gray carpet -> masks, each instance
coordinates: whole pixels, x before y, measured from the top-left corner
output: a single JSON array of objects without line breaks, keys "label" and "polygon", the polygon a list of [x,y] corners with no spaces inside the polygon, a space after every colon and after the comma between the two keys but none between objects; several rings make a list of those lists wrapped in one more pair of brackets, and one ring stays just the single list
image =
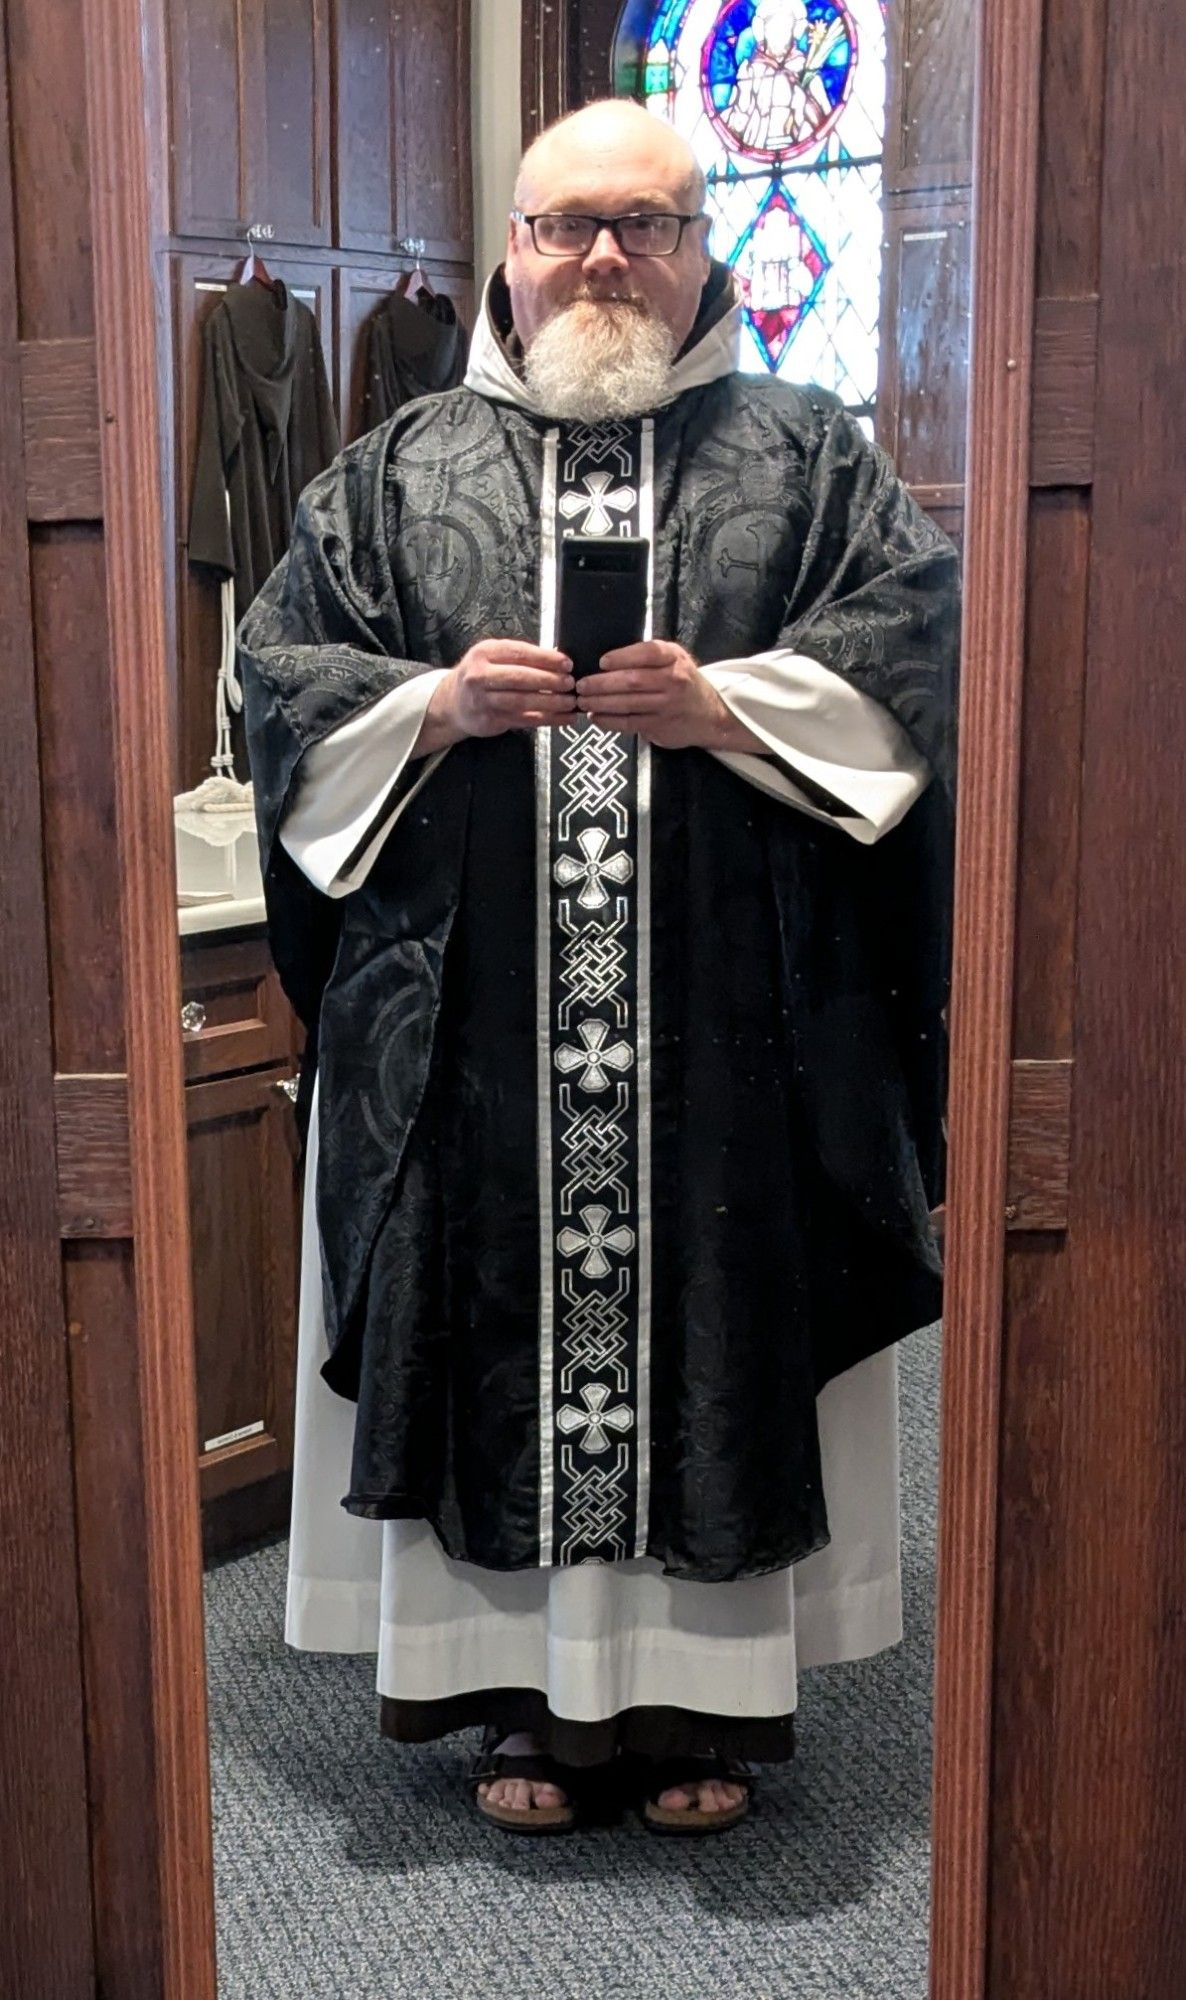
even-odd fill
[{"label": "gray carpet", "polygon": [[521,2000],[646,1996],[646,2000],[921,2000],[926,1990],[938,1327],[904,1344],[902,1373],[905,1644],[872,1661],[803,1675],[795,1763],[763,1767],[752,1817],[732,1832],[702,1841],[660,1841],[634,1820],[552,1841],[503,1836],[476,1820],[460,1782],[478,1738],[468,1731],[427,1747],[396,1746],[378,1736],[373,1658],[294,1655],[281,1642],[286,1545],[274,1545],[219,1564],[206,1577],[221,2000]]}]

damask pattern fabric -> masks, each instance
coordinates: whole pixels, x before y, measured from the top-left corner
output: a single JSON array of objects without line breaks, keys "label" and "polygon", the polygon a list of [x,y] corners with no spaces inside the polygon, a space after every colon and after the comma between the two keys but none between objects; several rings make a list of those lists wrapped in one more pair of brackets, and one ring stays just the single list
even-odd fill
[{"label": "damask pattern fabric", "polygon": [[[719,1582],[785,1567],[827,1543],[814,1398],[824,1383],[938,1316],[942,1275],[928,1212],[940,1156],[956,618],[954,553],[832,398],[723,371],[704,381],[693,340],[669,402],[622,440],[583,439],[512,397],[469,388],[421,401],[348,452],[305,494],[291,553],[243,625],[243,666],[274,948],[290,990],[320,1027],[321,1145],[317,1193],[332,1387],[358,1404],[348,1510],[370,1518],[429,1520],[447,1554],[495,1569],[655,1556],[669,1575]],[[411,676],[454,662],[476,638],[547,631],[550,539],[593,519],[637,525],[645,494],[653,543],[652,626],[708,664],[787,648],[817,661],[884,706],[937,779],[885,838],[863,848],[830,819],[826,793],[809,819],[701,752],[647,751],[587,727],[458,743],[425,779],[401,772],[376,819],[405,786],[421,785],[358,888],[331,905],[300,873],[277,836],[311,748]],[[603,1155],[591,1186],[572,1178],[574,1119],[595,1108]],[[593,985],[591,945],[626,945],[626,985],[603,996]],[[579,960],[586,998],[565,1017],[564,952],[588,922]],[[715,273],[706,321],[718,324],[722,276]]]}]

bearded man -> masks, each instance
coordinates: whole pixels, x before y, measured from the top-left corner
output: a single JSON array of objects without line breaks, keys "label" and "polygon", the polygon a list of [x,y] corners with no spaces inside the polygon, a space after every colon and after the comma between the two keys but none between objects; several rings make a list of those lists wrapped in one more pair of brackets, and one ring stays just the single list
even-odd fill
[{"label": "bearded man", "polygon": [[[870,1655],[900,1638],[895,1342],[939,1316],[942,1268],[929,1216],[941,1170],[957,597],[955,555],[833,395],[737,372],[738,310],[729,271],[707,257],[703,179],[685,142],[638,106],[590,105],[542,134],[522,161],[505,260],[486,288],[464,387],[418,400],[349,449],[304,492],[291,548],[241,625],[241,654],[273,950],[318,1060],[309,1131],[287,1639],[300,1648],[378,1651],[382,1729],[405,1742],[482,1726],[472,1791],[487,1817],[527,1832],[570,1827],[595,1796],[591,1774],[627,1768],[649,1825],[717,1831],[745,1813],[755,1762],[791,1755],[798,1667]],[[556,642],[557,549],[567,534],[645,537],[651,548],[647,632],[577,681]]]}]

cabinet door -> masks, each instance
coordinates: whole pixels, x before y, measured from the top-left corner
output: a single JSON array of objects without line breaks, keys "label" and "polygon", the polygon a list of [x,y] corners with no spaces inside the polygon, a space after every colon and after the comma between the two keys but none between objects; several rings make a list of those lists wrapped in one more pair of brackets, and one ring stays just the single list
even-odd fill
[{"label": "cabinet door", "polygon": [[299,1251],[298,1143],[293,1105],[284,1086],[292,1080],[292,1063],[186,1087],[200,1482],[203,1503],[270,1477],[291,1466]]},{"label": "cabinet door", "polygon": [[324,244],[330,237],[328,0],[167,0],[173,148],[172,228],[179,236],[240,236],[249,222],[271,224],[277,240],[290,244]]},{"label": "cabinet door", "polygon": [[895,192],[928,190],[971,184],[973,84],[977,11],[973,0],[897,0],[887,11],[888,96],[885,161],[886,187]]},{"label": "cabinet door", "polygon": [[960,534],[964,490],[970,320],[970,207],[961,197],[941,196],[922,201],[887,202],[878,403],[878,438],[925,509],[950,533]]},{"label": "cabinet door", "polygon": [[421,257],[470,265],[473,257],[469,0],[393,0],[385,8],[370,0],[340,0],[336,10],[337,132],[337,240],[342,246],[400,254],[416,243]]}]

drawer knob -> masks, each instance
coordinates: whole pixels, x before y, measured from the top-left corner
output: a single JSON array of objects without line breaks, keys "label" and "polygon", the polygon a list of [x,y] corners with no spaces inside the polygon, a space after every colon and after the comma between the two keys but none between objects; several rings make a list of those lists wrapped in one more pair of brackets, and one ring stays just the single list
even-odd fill
[{"label": "drawer knob", "polygon": [[187,1001],[181,1008],[181,1025],[184,1033],[191,1034],[200,1032],[206,1024],[206,1010],[202,1003],[195,1001]]},{"label": "drawer knob", "polygon": [[274,1080],[273,1089],[287,1097],[290,1102],[296,1104],[299,1088],[299,1080],[295,1078]]}]

